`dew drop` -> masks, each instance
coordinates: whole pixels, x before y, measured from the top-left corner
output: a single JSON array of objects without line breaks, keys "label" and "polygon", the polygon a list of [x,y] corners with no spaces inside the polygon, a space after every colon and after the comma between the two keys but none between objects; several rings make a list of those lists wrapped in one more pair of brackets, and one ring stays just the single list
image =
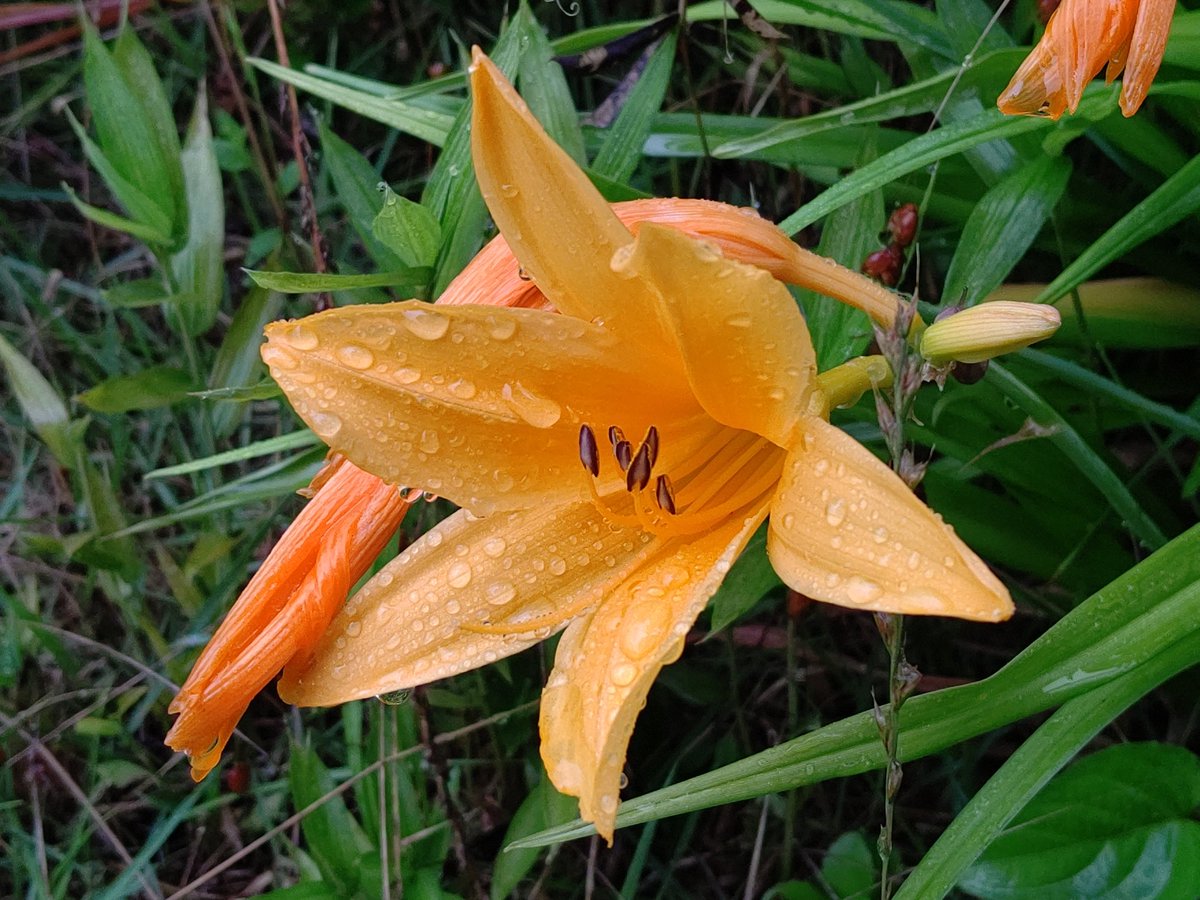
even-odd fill
[{"label": "dew drop", "polygon": [[409,367],[402,367],[395,370],[392,377],[395,381],[401,384],[412,384],[421,379],[421,374],[419,370]]},{"label": "dew drop", "polygon": [[335,354],[338,360],[350,368],[358,370],[364,370],[370,368],[375,362],[374,354],[368,348],[355,344],[348,344],[338,348]]},{"label": "dew drop", "polygon": [[840,498],[836,498],[830,501],[826,508],[826,521],[832,527],[838,527],[845,521],[846,515],[846,504],[844,499]]},{"label": "dew drop", "polygon": [[439,546],[443,543],[444,537],[443,533],[439,530],[435,529],[428,532],[427,533],[425,538],[430,548],[435,548]]},{"label": "dew drop", "polygon": [[292,371],[298,367],[299,361],[286,349],[276,344],[268,344],[263,349],[261,354],[264,362],[270,367],[288,371]]},{"label": "dew drop", "polygon": [[626,616],[619,637],[620,649],[631,659],[636,660],[644,658],[653,651],[669,628],[669,612],[665,605],[658,603],[641,603]]},{"label": "dew drop", "polygon": [[497,536],[488,539],[483,546],[484,551],[490,558],[497,558],[503,554],[507,546],[506,541],[501,537]]},{"label": "dew drop", "polygon": [[818,476],[823,476],[828,472],[830,465],[829,461],[826,459],[821,459],[814,462],[813,469],[814,473]]},{"label": "dew drop", "polygon": [[627,663],[623,663],[616,666],[611,670],[610,675],[612,682],[618,686],[623,687],[627,686],[633,683],[637,676],[637,669],[634,665]]},{"label": "dew drop", "polygon": [[506,581],[497,581],[489,584],[485,590],[485,596],[488,603],[497,606],[502,606],[509,603],[516,597],[517,593],[516,587],[510,582]]},{"label": "dew drop", "polygon": [[564,575],[568,568],[565,560],[560,557],[553,557],[549,563],[549,569],[552,574],[558,576]]},{"label": "dew drop", "polygon": [[448,384],[448,389],[452,395],[463,400],[468,400],[472,398],[476,395],[477,391],[476,385],[471,381],[467,379],[458,379]]},{"label": "dew drop", "polygon": [[748,328],[754,323],[751,315],[747,313],[736,313],[725,318],[725,324],[729,327],[743,329]]},{"label": "dew drop", "polygon": [[851,577],[846,585],[847,599],[852,603],[862,605],[871,603],[879,599],[884,593],[883,589],[879,584],[859,576]]},{"label": "dew drop", "polygon": [[342,419],[333,413],[317,412],[312,414],[309,423],[314,432],[320,437],[326,439],[333,438],[340,430],[342,426]]},{"label": "dew drop", "polygon": [[492,338],[499,341],[506,341],[512,338],[515,334],[517,330],[517,323],[515,319],[510,317],[501,317],[497,316],[490,324],[489,333]]},{"label": "dew drop", "polygon": [[419,444],[421,451],[427,454],[434,454],[440,449],[440,440],[436,431],[431,429],[424,429],[420,437]]},{"label": "dew drop", "polygon": [[874,529],[872,533],[874,542],[878,544],[883,544],[888,540],[889,534],[886,528],[881,526]]},{"label": "dew drop", "polygon": [[921,561],[921,556],[918,551],[914,550],[909,555],[906,560],[906,565],[908,569],[914,571],[918,569]]},{"label": "dew drop", "polygon": [[782,518],[781,524],[785,530],[789,530],[793,528],[795,524],[795,515],[792,513],[786,513]]},{"label": "dew drop", "polygon": [[512,199],[518,196],[519,190],[517,186],[510,183],[503,183],[499,186],[499,190],[502,196],[506,198]]},{"label": "dew drop", "polygon": [[508,406],[527,423],[537,428],[550,428],[560,420],[562,413],[562,408],[556,401],[539,395],[529,390],[518,381],[503,385],[502,396]]},{"label": "dew drop", "polygon": [[432,310],[417,308],[408,308],[402,312],[404,323],[411,333],[424,340],[437,340],[445,335],[449,327],[450,321],[448,317]]},{"label": "dew drop", "polygon": [[447,575],[448,581],[451,587],[458,588],[466,587],[470,582],[472,578],[472,571],[470,565],[462,560],[453,564],[450,568]]},{"label": "dew drop", "polygon": [[317,333],[307,326],[300,324],[296,324],[286,330],[283,335],[283,340],[296,350],[309,351],[316,349],[320,342]]},{"label": "dew drop", "polygon": [[605,795],[600,798],[599,805],[602,811],[606,814],[611,814],[615,812],[617,808],[617,799],[611,795]]},{"label": "dew drop", "polygon": [[361,633],[362,627],[361,622],[357,620],[353,620],[346,625],[346,633],[348,637],[355,638]]},{"label": "dew drop", "polygon": [[502,493],[506,493],[512,489],[515,483],[511,475],[503,469],[493,470],[492,477],[496,490]]}]

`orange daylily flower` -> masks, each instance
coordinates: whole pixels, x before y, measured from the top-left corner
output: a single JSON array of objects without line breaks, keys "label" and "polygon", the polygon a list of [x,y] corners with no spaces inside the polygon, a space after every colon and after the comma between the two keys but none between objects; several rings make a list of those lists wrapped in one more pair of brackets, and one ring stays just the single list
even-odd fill
[{"label": "orange daylily flower", "polygon": [[1106,65],[1106,82],[1110,82],[1125,69],[1120,98],[1122,113],[1132,117],[1144,100],[1160,67],[1176,0],[1064,0],[1048,21],[1043,37],[1028,56],[996,103],[1005,114],[1044,115],[1057,120],[1066,110],[1075,113],[1087,83]]},{"label": "orange daylily flower", "polygon": [[[269,327],[264,359],[301,417],[339,453],[389,484],[407,484],[443,495],[461,507],[387,565],[339,611],[312,651],[292,658],[279,685],[281,697],[302,705],[328,705],[398,690],[455,674],[519,651],[564,628],[541,710],[542,757],[557,788],[580,798],[580,811],[611,843],[621,769],[634,720],[659,669],[679,656],[689,628],[755,529],[770,514],[768,556],[786,584],[816,599],[860,609],[1000,620],[1013,611],[1007,591],[981,561],[877,458],[827,421],[829,406],[844,401],[842,379],[817,377],[811,340],[794,300],[775,276],[812,280],[890,323],[895,298],[851,272],[809,259],[763,220],[713,204],[656,207],[683,216],[682,229],[654,220],[628,228],[567,155],[552,142],[490,60],[477,51],[472,69],[474,162],[482,192],[507,246],[531,281],[521,296],[536,306],[533,285],[556,310],[403,303],[337,309]],[[494,243],[471,265],[520,282]]]}]

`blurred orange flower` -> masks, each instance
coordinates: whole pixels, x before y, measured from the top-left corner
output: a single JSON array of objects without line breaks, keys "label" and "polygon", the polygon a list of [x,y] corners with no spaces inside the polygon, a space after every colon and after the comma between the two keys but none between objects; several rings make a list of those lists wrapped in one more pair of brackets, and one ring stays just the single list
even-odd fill
[{"label": "blurred orange flower", "polygon": [[998,109],[1007,114],[1043,115],[1056,120],[1066,111],[1075,113],[1087,83],[1107,64],[1106,81],[1110,82],[1125,69],[1119,104],[1125,117],[1133,115],[1144,101],[1162,60],[1176,0],[1064,0],[1049,20],[1043,36],[997,100]]}]

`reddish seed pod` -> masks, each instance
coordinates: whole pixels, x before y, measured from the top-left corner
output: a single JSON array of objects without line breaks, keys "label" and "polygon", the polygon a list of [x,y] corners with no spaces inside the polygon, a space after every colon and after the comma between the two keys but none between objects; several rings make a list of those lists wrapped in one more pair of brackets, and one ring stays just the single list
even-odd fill
[{"label": "reddish seed pod", "polygon": [[225,788],[229,793],[244,794],[249,790],[251,777],[250,765],[246,762],[240,761],[235,763],[227,769],[224,775]]},{"label": "reddish seed pod", "polygon": [[898,282],[903,260],[900,248],[893,244],[869,254],[861,266],[863,273],[880,281],[889,286],[894,286]]},{"label": "reddish seed pod", "polygon": [[916,205],[912,203],[907,203],[894,210],[888,220],[887,229],[896,244],[901,248],[908,248],[915,240],[918,224],[918,210]]}]

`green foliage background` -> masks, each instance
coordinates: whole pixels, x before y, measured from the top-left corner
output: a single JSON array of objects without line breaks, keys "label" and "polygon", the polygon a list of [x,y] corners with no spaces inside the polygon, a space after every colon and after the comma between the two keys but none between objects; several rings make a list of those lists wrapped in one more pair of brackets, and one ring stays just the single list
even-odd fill
[{"label": "green foliage background", "polygon": [[[266,321],[311,312],[323,292],[336,304],[437,296],[492,229],[470,171],[463,62],[470,43],[488,47],[550,131],[613,201],[648,195],[702,196],[755,207],[803,243],[857,269],[898,203],[919,204],[922,230],[899,285],[926,313],[995,294],[1058,304],[1066,323],[1055,340],[992,365],[982,382],[924,388],[906,434],[927,459],[926,497],[1011,586],[1019,614],[1005,626],[910,621],[907,653],[926,678],[903,712],[894,883],[901,897],[1193,896],[1200,866],[1196,763],[1200,598],[1197,446],[1200,441],[1200,8],[1180,2],[1162,71],[1141,113],[1122,119],[1113,87],[1091,84],[1077,115],[1060,121],[1001,117],[992,104],[1039,29],[1033,0],[997,7],[982,0],[756,0],[754,7],[785,37],[768,41],[719,2],[694,3],[643,57],[641,44],[591,70],[551,61],[623,40],[676,7],[604,2],[499,9],[488,3],[291,3],[281,21],[291,66],[282,66],[267,4],[241,1],[137,8],[126,25],[0,62],[0,368],[0,896],[405,896],[846,897],[878,894],[883,752],[870,704],[886,694],[886,657],[869,616],[790,603],[756,540],[739,561],[681,661],[664,672],[634,733],[616,847],[602,850],[542,774],[536,748],[536,707],[552,645],[399,698],[321,711],[287,710],[269,689],[252,706],[218,776],[196,786],[163,744],[170,696],[255,565],[295,512],[324,452],[267,383],[256,352]],[[871,335],[860,314],[799,291],[824,368],[863,351]],[[834,421],[883,451],[870,397]],[[299,89],[308,191],[294,155],[285,83]],[[1,21],[10,51],[58,26]],[[440,502],[413,511],[399,540],[408,541],[449,510]],[[315,276],[314,232],[329,271]],[[1038,794],[1079,753],[1085,759]]]}]

